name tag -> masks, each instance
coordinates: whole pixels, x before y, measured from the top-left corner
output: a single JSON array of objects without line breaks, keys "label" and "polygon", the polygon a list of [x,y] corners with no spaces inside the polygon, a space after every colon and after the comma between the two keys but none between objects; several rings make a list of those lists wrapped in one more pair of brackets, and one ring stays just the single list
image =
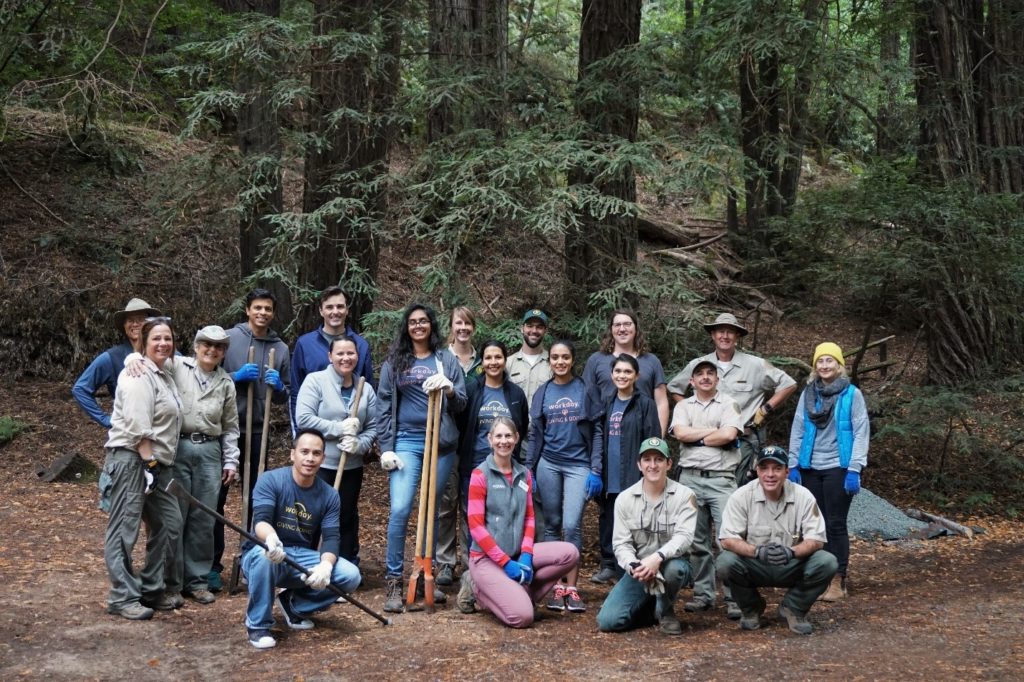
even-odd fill
[{"label": "name tag", "polygon": [[520,480],[518,484],[519,487],[523,490],[527,492],[529,491],[529,488],[525,480]]}]

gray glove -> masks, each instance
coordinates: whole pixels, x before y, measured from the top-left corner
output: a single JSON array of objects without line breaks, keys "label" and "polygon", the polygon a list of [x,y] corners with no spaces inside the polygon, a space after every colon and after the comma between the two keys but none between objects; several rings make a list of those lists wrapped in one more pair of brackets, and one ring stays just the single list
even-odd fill
[{"label": "gray glove", "polygon": [[777,543],[773,543],[766,546],[766,556],[768,565],[781,566],[786,564],[794,558],[794,553],[791,548]]},{"label": "gray glove", "polygon": [[760,545],[756,547],[755,558],[762,563],[770,564],[770,560],[768,554],[768,552],[770,545]]}]

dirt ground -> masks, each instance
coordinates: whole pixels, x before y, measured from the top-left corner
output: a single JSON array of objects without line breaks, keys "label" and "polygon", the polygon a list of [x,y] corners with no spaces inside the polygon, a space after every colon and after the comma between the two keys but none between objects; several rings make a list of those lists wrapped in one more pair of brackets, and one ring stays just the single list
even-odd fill
[{"label": "dirt ground", "polygon": [[[461,615],[452,604],[433,613],[400,614],[388,628],[349,605],[339,605],[316,618],[317,628],[306,632],[281,631],[277,648],[259,652],[247,645],[243,623],[245,595],[223,596],[212,606],[188,605],[147,622],[130,622],[105,614],[106,576],[101,555],[105,515],[97,509],[95,483],[41,483],[33,468],[71,450],[99,463],[104,433],[81,416],[64,386],[25,382],[0,387],[4,411],[30,424],[31,429],[0,450],[0,480],[6,493],[0,501],[0,630],[0,679],[324,679],[389,679],[415,673],[429,679],[541,678],[559,674],[571,678],[604,679],[635,677],[718,679],[1019,679],[1024,660],[1024,586],[1024,547],[1020,524],[992,519],[969,520],[989,532],[973,540],[958,538],[894,545],[854,542],[851,561],[852,596],[841,604],[816,606],[810,614],[817,631],[810,638],[793,635],[777,620],[757,632],[743,632],[719,610],[702,615],[680,614],[686,630],[681,637],[666,637],[651,629],[616,635],[597,633],[595,617],[606,590],[581,580],[588,611],[580,616],[539,611],[536,625],[521,632],[502,627],[488,614]],[[364,586],[357,596],[374,609],[383,606],[382,569],[387,496],[385,475],[376,467],[368,469],[363,495]],[[582,576],[590,575],[595,565],[593,548],[587,548]],[[596,514],[588,509],[585,537],[593,539]],[[769,603],[777,603],[782,593],[769,594]],[[284,462],[280,447],[272,461]]]}]

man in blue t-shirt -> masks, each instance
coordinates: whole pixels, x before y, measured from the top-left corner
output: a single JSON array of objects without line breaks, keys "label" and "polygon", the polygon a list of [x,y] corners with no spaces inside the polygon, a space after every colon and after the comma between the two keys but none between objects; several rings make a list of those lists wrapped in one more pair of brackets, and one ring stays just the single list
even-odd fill
[{"label": "man in blue t-shirt", "polygon": [[[340,503],[338,492],[316,475],[324,460],[324,436],[315,430],[302,430],[296,435],[290,455],[292,466],[272,470],[259,477],[253,493],[252,506],[254,533],[267,547],[267,551],[249,541],[243,547],[242,567],[248,582],[249,599],[245,619],[250,644],[259,649],[274,647],[277,643],[269,631],[274,623],[272,610],[277,586],[286,588],[275,598],[288,626],[295,630],[313,629],[314,625],[309,616],[328,607],[337,600],[337,594],[327,587],[330,582],[346,592],[352,592],[361,582],[358,568],[338,556],[340,537],[339,521]],[[310,570],[308,576],[283,562],[286,556]]]}]

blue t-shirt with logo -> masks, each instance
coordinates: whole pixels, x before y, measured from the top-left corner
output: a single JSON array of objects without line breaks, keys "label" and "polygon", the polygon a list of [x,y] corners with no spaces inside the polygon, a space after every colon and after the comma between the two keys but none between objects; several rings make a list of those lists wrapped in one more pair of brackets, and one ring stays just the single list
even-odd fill
[{"label": "blue t-shirt with logo", "polygon": [[427,417],[428,396],[422,389],[423,382],[429,377],[437,373],[438,362],[433,354],[423,359],[415,359],[414,363],[399,376],[396,383],[399,396],[397,420],[398,431],[416,434],[425,434]]},{"label": "blue t-shirt with logo", "polygon": [[[340,534],[339,528],[340,510],[340,499],[333,487],[317,477],[309,488],[304,488],[298,485],[293,478],[292,467],[283,467],[263,473],[257,480],[252,496],[253,516],[253,526],[260,522],[271,524],[284,546],[315,549],[319,546],[322,552],[338,553]],[[248,540],[243,547],[246,551],[254,545]]]},{"label": "blue t-shirt with logo", "polygon": [[577,423],[584,417],[585,384],[578,378],[574,378],[570,383],[561,385],[553,381],[548,383],[544,391],[543,412],[545,419],[544,438],[541,456],[556,465],[590,466],[589,451]]},{"label": "blue t-shirt with logo", "polygon": [[505,399],[502,388],[494,388],[484,385],[481,406],[477,418],[477,437],[474,449],[474,460],[483,461],[490,452],[491,448],[487,438],[488,433],[494,421],[499,417],[511,417],[511,413]]},{"label": "blue t-shirt with logo", "polygon": [[606,448],[607,464],[605,469],[606,477],[606,493],[620,493],[624,487],[620,476],[622,451],[621,446],[621,424],[625,408],[628,404],[628,400],[623,400],[616,397],[612,405],[611,412],[608,417],[608,430],[606,436]]}]

